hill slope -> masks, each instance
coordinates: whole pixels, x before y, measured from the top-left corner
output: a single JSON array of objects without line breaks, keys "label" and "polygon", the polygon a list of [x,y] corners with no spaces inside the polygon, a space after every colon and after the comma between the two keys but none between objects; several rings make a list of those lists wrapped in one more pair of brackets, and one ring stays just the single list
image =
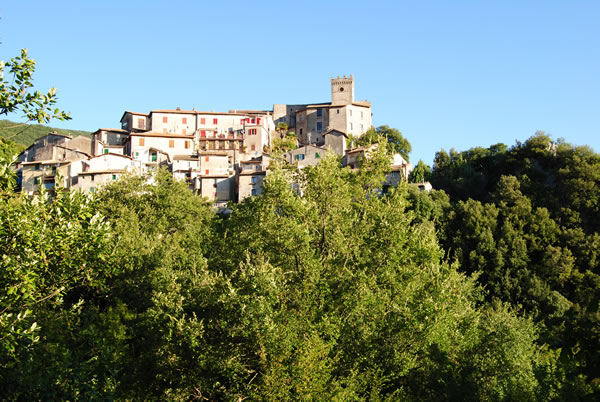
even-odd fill
[{"label": "hill slope", "polygon": [[30,146],[36,139],[54,131],[60,134],[70,134],[75,137],[76,136],[81,135],[92,138],[92,134],[88,131],[60,129],[38,124],[21,124],[7,120],[0,120],[0,137],[8,139],[13,142],[22,145],[26,148]]}]

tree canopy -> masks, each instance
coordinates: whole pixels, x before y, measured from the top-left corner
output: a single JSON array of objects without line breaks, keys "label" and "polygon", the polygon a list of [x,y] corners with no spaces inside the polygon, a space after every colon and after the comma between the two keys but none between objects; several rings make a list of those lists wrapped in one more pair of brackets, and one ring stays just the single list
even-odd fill
[{"label": "tree canopy", "polygon": [[[28,202],[16,195],[3,204],[3,248],[18,245],[3,260],[15,275],[5,277],[4,300],[11,300],[11,288],[31,284],[34,304],[18,298],[10,305],[32,310],[20,326],[35,335],[22,331],[22,343],[5,340],[1,373],[3,394],[15,399],[195,399],[397,399],[434,400],[467,397],[473,399],[532,399],[550,397],[559,385],[554,368],[558,357],[536,344],[537,332],[531,319],[520,317],[508,304],[481,305],[484,295],[474,278],[459,272],[457,265],[445,262],[432,222],[410,211],[407,183],[381,196],[381,189],[388,163],[386,149],[379,149],[356,171],[341,167],[340,160],[329,154],[319,165],[299,171],[275,166],[265,181],[264,194],[234,206],[230,215],[219,216],[166,171],[159,171],[152,182],[133,176],[108,185],[91,199],[77,193],[59,192],[54,200],[35,197]],[[45,273],[23,283],[32,267]],[[15,219],[23,220],[23,229],[13,235]],[[24,255],[41,256],[23,264]],[[15,235],[28,237],[14,243]],[[35,217],[44,213],[53,219]]]},{"label": "tree canopy", "polygon": [[356,145],[368,145],[380,142],[383,138],[388,144],[388,151],[391,153],[399,153],[408,163],[409,159],[409,155],[412,150],[411,145],[408,140],[403,137],[402,133],[398,130],[385,125],[383,125],[376,128],[371,128],[365,133],[357,139],[353,139],[356,141]]},{"label": "tree canopy", "polygon": [[490,303],[498,301],[515,306],[534,319],[540,331],[539,344],[544,343],[560,354],[565,387],[561,398],[569,399],[568,394],[587,399],[600,393],[597,352],[599,345],[600,322],[598,308],[600,277],[598,251],[600,244],[600,223],[598,219],[600,156],[587,147],[574,146],[561,141],[554,141],[546,134],[539,132],[529,139],[510,148],[501,143],[485,148],[480,147],[461,152],[441,150],[436,156],[431,181],[435,188],[445,191],[453,202],[450,206],[444,199],[435,200],[423,193],[415,201],[415,211],[426,217],[433,211],[444,210],[438,215],[440,240],[448,258],[458,260],[462,272],[479,275],[478,281],[487,288],[486,300]]}]

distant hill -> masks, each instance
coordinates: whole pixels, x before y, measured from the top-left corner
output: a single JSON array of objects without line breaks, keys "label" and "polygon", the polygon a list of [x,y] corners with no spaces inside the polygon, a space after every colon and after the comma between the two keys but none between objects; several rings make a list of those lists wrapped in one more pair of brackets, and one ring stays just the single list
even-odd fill
[{"label": "distant hill", "polygon": [[76,130],[61,129],[38,124],[22,124],[8,120],[0,120],[0,137],[5,138],[19,145],[23,145],[25,149],[30,146],[36,139],[54,131],[60,134],[69,134],[74,137],[80,135],[92,138],[92,133],[86,131]]}]

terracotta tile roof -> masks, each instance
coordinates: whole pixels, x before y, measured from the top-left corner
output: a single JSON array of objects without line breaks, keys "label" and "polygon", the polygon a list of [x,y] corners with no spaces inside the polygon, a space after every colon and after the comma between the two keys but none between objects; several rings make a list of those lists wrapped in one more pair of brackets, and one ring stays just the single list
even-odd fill
[{"label": "terracotta tile roof", "polygon": [[181,114],[204,115],[222,115],[243,116],[247,115],[242,113],[220,112],[197,111],[191,110],[193,111],[185,110],[170,110],[151,110],[150,115],[154,113],[177,114]]},{"label": "terracotta tile roof", "polygon": [[96,156],[92,156],[88,159],[93,159],[106,156],[107,155],[109,155],[124,158],[132,160],[134,160],[134,158],[130,157],[130,156],[113,153],[110,153],[109,151],[109,153],[97,155]]},{"label": "terracotta tile roof", "polygon": [[159,133],[151,132],[133,132],[129,134],[131,135],[129,136],[136,136],[141,137],[139,136],[150,137],[155,137],[176,138],[180,138],[193,139],[194,137],[192,133],[192,135],[170,134]]},{"label": "terracotta tile roof", "polygon": [[63,165],[73,162],[72,160],[63,161],[55,160],[46,160],[42,161],[21,162],[21,165],[33,165],[37,164],[50,165],[60,164]]},{"label": "terracotta tile roof", "polygon": [[123,120],[126,114],[130,114],[140,116],[144,116],[148,117],[150,115],[146,113],[141,113],[129,111],[125,111],[122,116],[120,120],[120,121],[124,121]]},{"label": "terracotta tile roof", "polygon": [[184,160],[197,161],[199,160],[198,156],[188,155],[175,155],[173,158],[173,160]]},{"label": "terracotta tile roof", "polygon": [[129,133],[129,131],[128,130],[113,128],[100,128],[91,134],[95,134],[98,133],[102,131],[112,132],[125,133]]},{"label": "terracotta tile roof", "polygon": [[[346,106],[350,105],[364,107],[371,107],[371,103],[368,101],[355,101],[349,104],[335,104],[335,105],[330,102],[319,104],[310,104],[305,106],[306,109],[323,108],[337,108]],[[296,112],[300,112],[303,110],[299,110]]]},{"label": "terracotta tile roof", "polygon": [[259,175],[266,175],[266,171],[262,170],[264,171],[243,171],[239,173],[240,176],[244,176]]},{"label": "terracotta tile roof", "polygon": [[324,136],[329,134],[335,132],[341,133],[344,137],[348,138],[348,135],[344,132],[340,130],[335,129],[331,129],[329,130],[323,134]]},{"label": "terracotta tile roof", "polygon": [[105,170],[99,170],[83,172],[79,173],[79,175],[83,175],[102,174],[121,173],[126,172],[126,170],[124,169],[107,169]]},{"label": "terracotta tile roof", "polygon": [[212,151],[202,151],[197,153],[200,156],[228,156],[228,153],[226,152]]},{"label": "terracotta tile roof", "polygon": [[210,179],[211,178],[229,178],[234,176],[232,175],[226,175],[220,174],[222,175],[216,174],[210,174],[208,175],[199,175],[195,177],[197,177]]}]

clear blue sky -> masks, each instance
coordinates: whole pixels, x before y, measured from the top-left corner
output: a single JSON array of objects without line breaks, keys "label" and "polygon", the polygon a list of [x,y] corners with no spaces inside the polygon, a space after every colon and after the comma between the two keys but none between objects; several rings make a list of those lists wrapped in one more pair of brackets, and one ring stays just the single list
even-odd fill
[{"label": "clear blue sky", "polygon": [[65,123],[53,122],[59,127],[92,131],[102,127],[118,127],[123,110],[147,112],[153,109],[176,108],[224,111],[237,108],[270,109],[273,103],[301,103],[330,101],[330,76],[354,74],[357,99],[372,101],[374,125],[388,125],[399,129],[414,146],[410,161],[432,163],[435,153],[442,148],[460,150],[502,142],[512,146],[516,140],[524,141],[539,129],[577,145],[587,144],[600,152],[600,1],[292,1],[223,1],[19,1],[0,4],[0,59],[7,60],[26,46],[37,63],[36,86],[43,90],[56,85],[61,109],[71,112],[73,120]]}]

